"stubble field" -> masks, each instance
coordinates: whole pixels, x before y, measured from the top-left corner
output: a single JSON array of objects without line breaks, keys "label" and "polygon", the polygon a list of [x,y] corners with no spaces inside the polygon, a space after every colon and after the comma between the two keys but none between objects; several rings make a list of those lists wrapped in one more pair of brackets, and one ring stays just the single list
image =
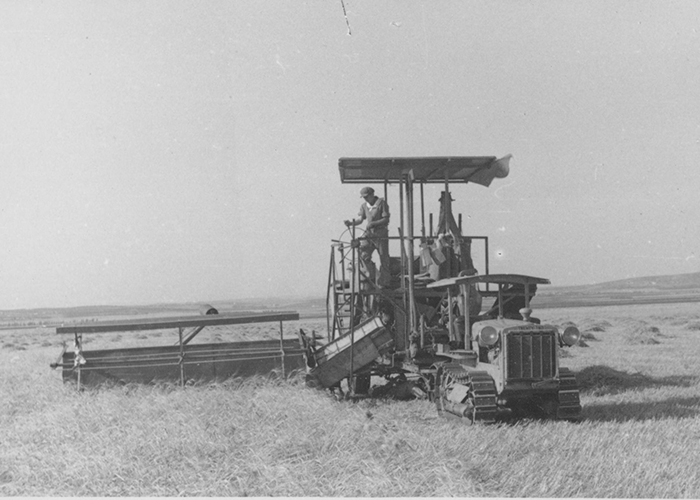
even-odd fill
[{"label": "stubble field", "polygon": [[[363,400],[356,403],[336,401],[325,393],[304,387],[301,377],[285,381],[260,378],[181,388],[174,385],[108,387],[77,392],[73,386],[62,384],[60,373],[49,368],[64,341],[48,329],[0,330],[0,496],[404,496],[700,498],[700,369],[700,303],[536,310],[543,322],[561,325],[570,320],[584,332],[585,345],[565,351],[561,364],[575,371],[581,387],[583,423],[531,421],[468,428],[460,422],[438,418],[433,405],[426,401]],[[164,344],[176,340],[173,332],[100,336],[85,348]],[[253,325],[233,331],[211,331],[203,342],[277,336],[277,326]],[[300,328],[324,331],[325,319],[285,323],[287,334]]]}]

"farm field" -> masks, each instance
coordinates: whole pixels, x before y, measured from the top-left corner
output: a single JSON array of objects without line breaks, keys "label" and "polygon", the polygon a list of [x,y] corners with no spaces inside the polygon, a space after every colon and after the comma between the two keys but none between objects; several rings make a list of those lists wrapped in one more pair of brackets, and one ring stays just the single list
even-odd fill
[{"label": "farm field", "polygon": [[[284,381],[269,377],[185,387],[175,385],[106,387],[79,392],[62,382],[60,372],[48,368],[60,352],[63,339],[47,328],[0,331],[0,458],[0,496],[419,496],[646,498],[700,498],[700,369],[700,306],[697,302],[618,306],[538,309],[533,314],[544,322],[559,325],[572,321],[584,332],[584,345],[563,351],[562,364],[575,372],[581,388],[583,422],[524,421],[493,425],[466,426],[460,421],[439,418],[431,402],[364,399],[358,402],[339,401],[303,385],[303,376]],[[85,349],[170,343],[177,339],[172,331],[95,336]],[[279,326],[258,324],[203,332],[200,342],[277,338]],[[325,331],[325,318],[284,323],[287,336],[299,329]]]}]

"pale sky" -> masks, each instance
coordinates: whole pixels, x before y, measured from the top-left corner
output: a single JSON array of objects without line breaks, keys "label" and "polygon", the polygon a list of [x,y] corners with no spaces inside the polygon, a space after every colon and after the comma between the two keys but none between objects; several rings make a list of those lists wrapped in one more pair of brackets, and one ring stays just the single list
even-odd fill
[{"label": "pale sky", "polygon": [[[696,1],[407,1],[345,0],[347,22],[340,0],[289,1],[22,1],[1,2],[0,20],[0,309],[222,300],[271,296],[325,296],[331,239],[343,233],[342,221],[358,213],[360,185],[340,184],[337,158],[355,156],[512,156],[510,175],[486,188],[476,185],[455,187],[454,210],[464,214],[464,233],[490,236],[492,272],[514,272],[551,278],[553,285],[582,285],[631,277],[699,272],[700,156],[700,4]],[[391,187],[392,235],[399,225],[398,191]],[[438,196],[431,187],[425,198],[432,203]]]}]

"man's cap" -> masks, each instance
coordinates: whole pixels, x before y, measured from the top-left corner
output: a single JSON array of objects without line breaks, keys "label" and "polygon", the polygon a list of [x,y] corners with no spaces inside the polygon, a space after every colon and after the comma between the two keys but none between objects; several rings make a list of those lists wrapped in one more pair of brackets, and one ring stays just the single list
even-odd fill
[{"label": "man's cap", "polygon": [[373,195],[374,193],[374,189],[371,187],[364,187],[363,189],[362,187],[360,194],[361,194],[361,198],[363,198],[368,195]]}]

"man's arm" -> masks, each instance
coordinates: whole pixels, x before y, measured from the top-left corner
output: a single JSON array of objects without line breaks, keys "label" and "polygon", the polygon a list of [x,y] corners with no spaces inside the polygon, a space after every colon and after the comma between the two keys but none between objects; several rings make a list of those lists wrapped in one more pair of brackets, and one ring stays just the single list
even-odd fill
[{"label": "man's arm", "polygon": [[356,219],[345,220],[344,223],[347,227],[352,227],[360,224],[365,220],[365,216],[362,212],[359,217]]},{"label": "man's arm", "polygon": [[365,208],[361,206],[357,218],[348,220],[345,220],[344,223],[347,227],[352,227],[361,224],[366,218],[366,214],[364,209]]},{"label": "man's arm", "polygon": [[368,223],[367,225],[367,229],[369,229],[377,227],[384,227],[388,226],[390,219],[388,215],[386,216]]}]

